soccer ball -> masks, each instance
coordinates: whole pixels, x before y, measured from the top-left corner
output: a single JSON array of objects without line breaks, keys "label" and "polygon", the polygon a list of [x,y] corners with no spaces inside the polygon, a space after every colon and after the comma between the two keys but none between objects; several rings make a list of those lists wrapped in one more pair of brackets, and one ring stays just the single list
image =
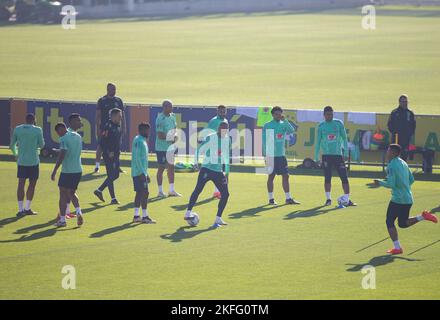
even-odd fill
[{"label": "soccer ball", "polygon": [[340,196],[337,200],[339,206],[344,206],[345,208],[348,204],[348,200],[347,202],[344,196]]},{"label": "soccer ball", "polygon": [[193,215],[191,219],[186,220],[190,227],[191,226],[197,226],[200,220],[200,219],[197,213],[192,213],[192,215]]}]

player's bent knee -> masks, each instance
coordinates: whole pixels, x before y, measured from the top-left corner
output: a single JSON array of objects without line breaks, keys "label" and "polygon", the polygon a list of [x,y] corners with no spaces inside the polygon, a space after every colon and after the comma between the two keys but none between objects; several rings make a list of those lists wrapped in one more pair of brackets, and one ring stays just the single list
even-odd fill
[{"label": "player's bent knee", "polygon": [[401,228],[404,229],[409,227],[407,221],[398,221],[398,225],[400,229]]}]

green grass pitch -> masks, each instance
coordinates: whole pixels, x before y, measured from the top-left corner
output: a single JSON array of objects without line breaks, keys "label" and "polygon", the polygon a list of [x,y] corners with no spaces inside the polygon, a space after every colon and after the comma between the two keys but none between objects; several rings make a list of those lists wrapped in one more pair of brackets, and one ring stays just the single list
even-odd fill
[{"label": "green grass pitch", "polygon": [[361,9],[298,13],[276,13],[223,15],[152,21],[139,19],[104,21],[78,21],[77,30],[64,30],[58,25],[0,27],[0,96],[69,100],[81,100],[96,101],[104,92],[106,83],[113,80],[118,86],[118,93],[127,102],[159,103],[166,97],[173,99],[176,104],[216,105],[220,103],[231,105],[280,105],[292,108],[319,108],[330,104],[340,110],[387,111],[396,106],[399,93],[409,93],[411,106],[416,113],[439,114],[438,103],[440,99],[440,11],[438,7],[422,8],[378,7],[376,31],[366,31],[361,28]]},{"label": "green grass pitch", "polygon": [[[360,207],[335,210],[320,208],[324,200],[322,176],[290,176],[294,196],[303,203],[299,206],[279,206],[275,208],[266,206],[265,176],[246,173],[232,173],[230,179],[231,196],[224,217],[231,225],[214,230],[209,229],[215,217],[217,200],[210,200],[214,186],[209,183],[199,199],[201,203],[195,207],[202,220],[196,228],[189,228],[183,220],[186,205],[196,181],[196,173],[177,173],[176,188],[183,194],[183,198],[169,198],[149,203],[149,212],[159,223],[155,225],[131,225],[133,192],[130,175],[124,173],[115,185],[121,206],[109,206],[98,202],[91,192],[102,182],[103,176],[87,175],[80,186],[79,195],[85,215],[85,225],[77,230],[74,221],[68,220],[68,228],[57,230],[52,224],[57,211],[57,184],[48,180],[53,164],[42,164],[37,194],[32,206],[40,214],[16,220],[15,181],[15,163],[3,162],[0,166],[0,174],[4,186],[0,192],[0,259],[1,299],[71,299],[332,299],[436,299],[440,298],[439,263],[440,227],[425,221],[408,230],[398,230],[406,254],[396,257],[386,256],[385,251],[391,246],[384,223],[386,207],[390,197],[388,191],[381,189],[369,189],[366,185],[370,179],[351,178],[352,196]],[[415,204],[411,213],[438,207],[439,203],[437,182],[416,182],[414,186]],[[362,278],[361,267],[369,264],[376,267],[376,290],[366,290],[361,287]],[[64,265],[73,265],[76,270],[76,290],[64,290],[60,284],[64,276],[61,272]],[[277,178],[275,193],[277,201],[282,204],[284,195]],[[339,181],[335,180],[333,198],[342,193]],[[150,188],[153,198],[157,193],[157,186],[152,182]],[[85,166],[85,172],[90,173],[94,167]],[[153,168],[149,173],[153,178],[156,172]]]}]

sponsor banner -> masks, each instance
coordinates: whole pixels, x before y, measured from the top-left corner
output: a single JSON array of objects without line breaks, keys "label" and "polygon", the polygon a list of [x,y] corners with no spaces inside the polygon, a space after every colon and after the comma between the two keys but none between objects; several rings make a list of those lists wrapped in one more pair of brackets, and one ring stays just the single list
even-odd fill
[{"label": "sponsor banner", "polygon": [[[289,138],[287,142],[286,157],[293,159],[313,158],[314,154],[317,130],[319,122],[303,121],[299,122],[297,119],[297,111],[289,110],[285,110],[286,119],[297,126],[296,138]],[[440,116],[418,115],[416,118],[417,125],[413,143],[417,148],[433,149],[436,153],[440,152]],[[369,132],[371,137],[377,132],[383,135],[383,142],[386,144],[390,143],[391,137],[386,125],[390,114],[376,114],[376,119],[375,124],[361,124],[352,122],[348,117],[348,113],[344,113],[339,116],[344,123],[347,131],[348,138],[350,142],[359,142],[358,145],[362,143],[361,138],[365,132]],[[359,162],[377,162],[381,163],[383,160],[384,151],[377,147],[374,141],[364,142],[365,148],[360,148],[359,153]],[[422,163],[422,154],[415,154],[414,159],[409,163]],[[435,164],[440,164],[440,156],[435,157]]]},{"label": "sponsor banner", "polygon": [[[94,103],[45,101],[35,101],[27,101],[27,112],[35,113],[37,125],[42,127],[45,140],[46,147],[51,148],[58,148],[59,138],[54,130],[55,126],[58,122],[64,122],[68,126],[68,118],[71,113],[79,113],[82,119],[83,126],[78,132],[83,136],[83,150],[96,150],[97,146],[96,128],[95,124],[96,114],[96,104]],[[124,137],[122,144],[122,150],[128,150],[128,137]],[[125,116],[129,117],[129,110]]]},{"label": "sponsor banner", "polygon": [[[177,128],[183,130],[185,140],[179,134],[179,140],[176,145],[180,149],[179,153],[194,154],[193,150],[197,147],[198,136],[201,130],[207,127],[209,120],[216,116],[216,107],[203,107],[177,106],[172,109],[176,116]],[[232,145],[234,149],[239,150],[243,154],[245,148],[249,148],[251,155],[254,147],[253,131],[255,127],[256,120],[249,116],[237,114],[235,108],[227,108],[227,117],[233,138]],[[150,122],[151,126],[149,144],[151,151],[154,151],[156,135],[155,124],[157,116],[162,111],[162,107],[153,105],[150,109]],[[240,142],[240,148],[237,148]]]}]

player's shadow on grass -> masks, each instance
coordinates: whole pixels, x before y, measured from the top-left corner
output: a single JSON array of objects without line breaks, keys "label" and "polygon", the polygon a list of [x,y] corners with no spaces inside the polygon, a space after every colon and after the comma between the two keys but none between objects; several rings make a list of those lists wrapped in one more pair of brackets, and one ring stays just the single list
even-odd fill
[{"label": "player's shadow on grass", "polygon": [[367,262],[366,263],[356,264],[345,264],[352,267],[349,268],[345,271],[352,272],[356,272],[361,271],[364,266],[369,265],[373,266],[374,267],[378,267],[386,265],[392,263],[396,260],[400,260],[404,261],[411,262],[423,261],[424,260],[407,258],[403,257],[394,255],[387,255],[389,254],[385,255],[374,257]]},{"label": "player's shadow on grass", "polygon": [[92,212],[109,206],[111,205],[109,203],[97,202],[92,202],[94,203],[89,203],[92,207],[82,209],[82,213],[84,214]]},{"label": "player's shadow on grass", "polygon": [[106,174],[99,174],[91,173],[87,173],[81,177],[81,181],[84,182],[95,180],[99,179],[107,177],[106,176]]},{"label": "player's shadow on grass", "polygon": [[[289,220],[299,218],[306,218],[313,217],[324,214],[336,210],[342,210],[336,207],[332,208],[327,206],[319,206],[314,208],[306,210],[299,210],[292,212],[288,214],[284,217],[284,220]],[[322,210],[319,210],[323,208],[327,208]]]},{"label": "player's shadow on grass", "polygon": [[130,222],[125,224],[117,226],[116,226],[106,229],[96,232],[90,235],[90,238],[100,238],[107,235],[118,232],[133,228],[140,225],[140,223],[136,223]]},{"label": "player's shadow on grass", "polygon": [[255,217],[260,216],[259,213],[272,210],[280,206],[267,205],[263,205],[261,206],[247,209],[240,212],[233,213],[228,215],[230,219],[238,219],[248,217]]},{"label": "player's shadow on grass", "polygon": [[54,219],[47,222],[30,226],[16,230],[14,233],[17,234],[23,234],[28,233],[31,231],[40,229],[48,227],[53,225],[56,223],[56,219]]},{"label": "player's shadow on grass", "polygon": [[[207,198],[201,201],[199,201],[193,206],[195,207],[200,206],[211,202],[216,198],[211,197],[209,198]],[[183,204],[179,205],[174,205],[170,207],[177,211],[182,211],[187,209],[188,204]]]},{"label": "player's shadow on grass", "polygon": [[217,229],[213,227],[212,226],[204,229],[194,229],[194,227],[187,226],[185,227],[181,227],[177,229],[175,233],[169,234],[164,234],[160,236],[163,240],[168,240],[174,243],[183,241],[184,240],[189,239],[206,232],[211,231]]},{"label": "player's shadow on grass", "polygon": [[56,227],[38,232],[34,233],[30,235],[23,235],[19,238],[18,239],[6,240],[0,240],[0,243],[26,242],[31,241],[32,241],[54,236],[57,232],[61,232],[74,230],[80,228],[76,226],[76,227],[66,229],[64,228],[58,228]]},{"label": "player's shadow on grass", "polygon": [[12,216],[14,217],[10,217],[0,220],[0,228],[4,227],[6,225],[16,222],[24,217],[22,216],[23,217]]}]

